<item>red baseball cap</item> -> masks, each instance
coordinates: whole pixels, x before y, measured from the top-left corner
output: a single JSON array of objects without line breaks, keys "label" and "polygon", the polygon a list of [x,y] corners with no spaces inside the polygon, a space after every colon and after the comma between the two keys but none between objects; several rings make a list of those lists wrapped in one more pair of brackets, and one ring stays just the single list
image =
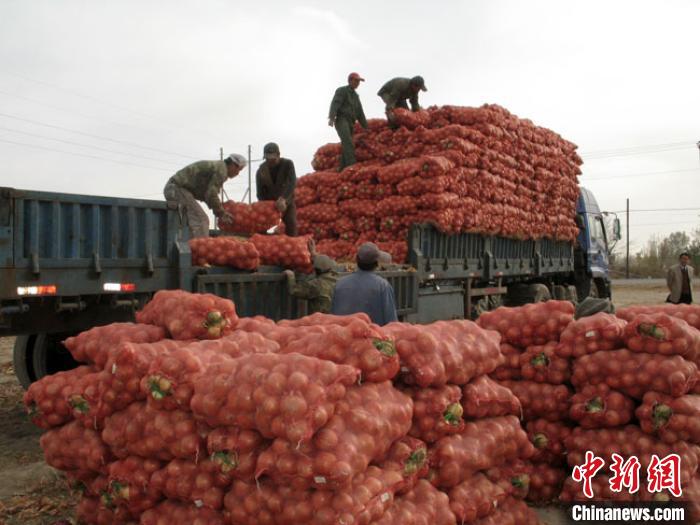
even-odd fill
[{"label": "red baseball cap", "polygon": [[361,81],[365,81],[365,79],[361,77],[359,73],[355,72],[349,73],[348,80],[357,79]]}]

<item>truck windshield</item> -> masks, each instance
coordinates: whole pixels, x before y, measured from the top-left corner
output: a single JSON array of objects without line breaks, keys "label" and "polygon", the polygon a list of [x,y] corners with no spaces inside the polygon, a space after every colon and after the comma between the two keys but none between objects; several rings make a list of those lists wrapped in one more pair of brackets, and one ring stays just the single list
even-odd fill
[{"label": "truck windshield", "polygon": [[592,224],[591,237],[596,240],[603,245],[607,246],[607,242],[604,223],[601,217],[596,217]]}]

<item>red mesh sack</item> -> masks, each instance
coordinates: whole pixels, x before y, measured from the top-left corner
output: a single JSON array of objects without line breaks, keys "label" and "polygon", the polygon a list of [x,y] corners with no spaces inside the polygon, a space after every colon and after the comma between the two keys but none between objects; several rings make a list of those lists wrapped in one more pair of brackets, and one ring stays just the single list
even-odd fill
[{"label": "red mesh sack", "polygon": [[392,110],[397,125],[406,127],[410,129],[414,129],[420,126],[429,126],[431,119],[431,115],[428,111],[422,110],[416,112],[401,108],[396,108]]},{"label": "red mesh sack", "polygon": [[406,494],[396,498],[393,505],[389,507],[379,520],[372,522],[372,525],[456,525],[455,515],[450,508],[450,502],[446,494],[433,487],[428,481],[420,480],[412,490]]},{"label": "red mesh sack", "polygon": [[229,237],[213,237],[212,238],[206,237],[195,238],[188,241],[192,255],[192,264],[198,266],[214,265],[217,266],[227,266],[238,269],[245,270],[256,270],[260,264],[260,259],[258,251],[254,244],[237,240]]},{"label": "red mesh sack", "polygon": [[393,339],[383,332],[379,326],[366,323],[363,319],[357,318],[344,326],[332,324],[326,325],[317,325],[315,331],[292,341],[282,349],[282,353],[296,353],[354,367],[360,370],[362,381],[380,382],[391,379],[399,372],[399,357],[396,351]]},{"label": "red mesh sack", "polygon": [[621,347],[623,342],[623,332],[626,326],[626,322],[608,313],[600,313],[574,321],[568,325],[561,335],[561,342],[556,349],[557,356],[566,357],[577,357],[603,350],[612,350]]},{"label": "red mesh sack", "polygon": [[297,218],[299,221],[303,221],[311,223],[334,223],[340,214],[338,206],[334,204],[321,203],[317,203],[298,208],[297,213]]},{"label": "red mesh sack", "polygon": [[390,254],[392,258],[392,262],[398,264],[402,264],[407,261],[408,253],[408,246],[406,240],[399,240],[397,241],[381,241],[377,242],[378,248]]},{"label": "red mesh sack", "polygon": [[663,442],[671,445],[679,441],[684,441],[689,443],[700,444],[700,397],[693,395],[688,395],[676,398],[654,392],[648,392],[644,395],[642,404],[637,408],[635,413],[643,431],[656,436]]},{"label": "red mesh sack", "polygon": [[285,235],[253,235],[250,240],[259,251],[262,264],[267,265],[279,266],[287,269],[291,269],[303,273],[311,273],[313,270],[311,256],[308,245],[310,238],[309,236],[290,237]]},{"label": "red mesh sack", "polygon": [[602,428],[619,426],[630,422],[634,414],[635,404],[630,398],[619,392],[612,390],[605,383],[594,385],[587,385],[581,390],[572,396],[569,414],[570,419],[577,422],[579,426],[586,428]]},{"label": "red mesh sack", "polygon": [[154,506],[162,499],[160,489],[150,484],[151,476],[162,467],[162,463],[156,460],[140,458],[135,456],[131,456],[111,463],[108,468],[109,492],[113,504],[124,507],[133,515],[137,515]]},{"label": "red mesh sack", "polygon": [[402,362],[402,379],[408,384],[415,384],[422,387],[442,386],[448,383],[464,385],[477,376],[490,373],[504,361],[500,352],[497,334],[480,329],[474,322],[466,320],[453,320],[451,321],[439,321],[426,325],[417,326],[405,323],[391,323],[383,327],[385,332],[394,336],[397,350]]},{"label": "red mesh sack", "polygon": [[521,403],[523,411],[523,417],[525,421],[541,418],[551,421],[559,421],[567,419],[570,405],[571,391],[566,385],[553,385],[528,381],[501,381],[500,384],[512,391]]},{"label": "red mesh sack", "polygon": [[470,523],[494,513],[498,507],[507,497],[507,493],[498,485],[491,481],[483,473],[476,473],[470,478],[451,489],[448,494],[450,508],[455,515],[459,523]]},{"label": "red mesh sack", "polygon": [[507,388],[498,384],[487,376],[479,376],[463,387],[462,406],[466,417],[473,419],[477,419],[510,415],[521,417],[522,413],[522,409],[521,404],[517,397]]},{"label": "red mesh sack", "polygon": [[222,427],[212,430],[207,437],[207,449],[211,460],[217,467],[222,475],[244,480],[253,481],[258,457],[260,453],[267,444],[258,432],[251,430],[243,430],[236,427]]},{"label": "red mesh sack", "polygon": [[532,462],[516,459],[485,471],[485,474],[489,480],[499,486],[505,493],[508,497],[512,497],[520,499],[525,499],[529,491],[530,483],[530,478],[533,468]]},{"label": "red mesh sack", "polygon": [[564,357],[559,357],[556,353],[557,343],[551,342],[544,345],[536,345],[528,347],[524,353],[520,355],[521,373],[523,379],[542,383],[557,384],[562,384],[566,382],[570,379],[571,371],[571,367],[569,359]]},{"label": "red mesh sack", "polygon": [[521,379],[520,355],[522,354],[522,350],[506,343],[501,343],[500,348],[501,352],[505,359],[504,364],[500,366],[489,375],[495,380]]},{"label": "red mesh sack", "polygon": [[524,348],[533,345],[542,345],[552,341],[559,341],[560,335],[573,320],[574,312],[574,307],[572,303],[567,301],[547,301],[514,308],[501,307],[481,315],[477,322],[484,329],[495,330],[501,334],[503,342]]},{"label": "red mesh sack", "polygon": [[223,505],[223,499],[227,489],[233,481],[233,477],[228,473],[222,472],[220,465],[208,459],[201,459],[197,462],[186,460],[175,459],[152,474],[150,481],[150,487],[152,491],[161,493],[167,498],[194,504],[199,507],[203,506],[217,510],[221,509]]},{"label": "red mesh sack", "polygon": [[402,475],[403,481],[396,489],[396,494],[404,494],[414,488],[419,479],[424,478],[428,475],[429,470],[427,445],[422,441],[413,437],[407,436],[396,441],[387,452],[386,457],[379,466],[384,470],[392,470],[397,471]]},{"label": "red mesh sack", "polygon": [[436,388],[408,388],[403,391],[412,398],[414,407],[412,424],[409,434],[426,442],[431,443],[436,441],[445,436],[460,433],[464,427],[464,420],[462,419],[463,409],[460,401],[462,394],[460,387],[456,385],[447,385]]},{"label": "red mesh sack", "polygon": [[259,353],[277,352],[280,348],[277,343],[259,334],[237,331],[230,335],[217,340],[197,342],[156,357],[149,365],[148,372],[141,380],[141,390],[147,398],[149,403],[156,408],[172,409],[181,408],[189,410],[192,396],[194,392],[194,382],[211,365],[244,355]]},{"label": "red mesh sack", "polygon": [[402,478],[399,472],[371,466],[363,472],[357,474],[343,491],[335,492],[324,490],[307,490],[271,483],[266,480],[253,485],[240,481],[234,481],[232,488],[224,500],[228,522],[239,525],[297,525],[302,523],[313,525],[328,525],[346,523],[370,525],[382,516],[393,504],[395,488],[401,484]]},{"label": "red mesh sack", "polygon": [[568,475],[568,470],[563,468],[540,463],[533,465],[532,471],[530,475],[529,491],[526,499],[530,502],[541,505],[550,503],[558,499],[564,483]]},{"label": "red mesh sack", "polygon": [[263,233],[276,226],[281,222],[281,213],[277,210],[275,201],[261,201],[249,204],[232,201],[223,202],[223,208],[232,215],[234,221],[217,220],[217,225],[222,231],[249,235],[257,233]]},{"label": "red mesh sack", "polygon": [[522,501],[514,498],[507,498],[494,513],[480,520],[474,521],[472,525],[543,525],[539,519],[537,513]]},{"label": "red mesh sack", "polygon": [[690,325],[700,330],[700,305],[673,304],[667,303],[667,304],[648,306],[635,305],[618,309],[616,313],[617,316],[629,322],[639,315],[644,314],[664,313],[664,314],[682,319]]},{"label": "red mesh sack", "polygon": [[654,391],[679,397],[685,394],[696,384],[697,366],[677,355],[669,356],[659,354],[639,353],[624,349],[620,350],[598,352],[584,356],[574,361],[571,383],[577,387],[602,383],[635,399],[641,399],[647,391]]},{"label": "red mesh sack", "polygon": [[346,388],[357,380],[358,372],[355,368],[297,354],[252,354],[211,367],[196,380],[191,405],[193,413],[213,427],[222,426],[238,426],[242,428],[258,430],[263,436],[270,438],[281,437],[296,444],[309,438],[330,419],[334,412],[336,403],[345,395]]},{"label": "red mesh sack", "polygon": [[89,366],[81,366],[74,369],[46,376],[31,384],[28,390],[24,394],[23,399],[30,421],[41,428],[47,429],[61,425],[73,419],[72,408],[68,403],[67,399],[76,382],[87,375],[94,374]]},{"label": "red mesh sack", "polygon": [[338,405],[335,416],[309,441],[298,447],[293,443],[278,439],[259,456],[256,476],[265,474],[278,484],[289,484],[298,488],[314,487],[323,489],[334,490],[346,486],[355,475],[364,471],[372,461],[383,459],[394,441],[406,435],[411,425],[413,406],[411,399],[397,390],[388,381],[383,383],[369,383],[349,388],[345,397]]},{"label": "red mesh sack", "polygon": [[608,468],[612,461],[612,454],[615,453],[626,459],[632,456],[637,456],[641,465],[641,472],[646,472],[654,454],[659,458],[664,458],[670,454],[678,454],[681,459],[680,472],[682,485],[689,483],[696,474],[698,465],[698,447],[681,441],[669,445],[643,432],[638,426],[632,425],[610,429],[584,429],[580,427],[575,428],[565,443],[568,452],[567,457],[568,463],[571,467],[584,464],[586,451],[591,451],[595,455],[604,459]]},{"label": "red mesh sack", "polygon": [[626,326],[624,333],[625,345],[630,351],[664,355],[677,355],[694,362],[700,362],[700,332],[681,319],[662,314],[640,314]]},{"label": "red mesh sack", "polygon": [[195,460],[201,456],[205,447],[204,439],[208,429],[199,424],[190,413],[180,410],[161,410],[153,409],[143,402],[132,403],[126,410],[115,413],[106,419],[102,437],[117,457],[124,458],[131,455],[167,461],[177,458]]},{"label": "red mesh sack", "polygon": [[336,315],[317,312],[297,319],[287,319],[281,320],[276,324],[280,327],[293,327],[291,328],[321,326],[336,325],[345,327],[353,325],[359,320],[368,325],[371,325],[371,320],[367,314],[363,312],[347,315]]},{"label": "red mesh sack", "polygon": [[294,196],[295,203],[297,207],[303,207],[315,203],[317,199],[316,189],[308,186],[301,186],[297,185],[295,189]]},{"label": "red mesh sack", "polygon": [[559,465],[565,462],[566,449],[564,445],[565,441],[571,433],[573,427],[561,422],[551,422],[544,419],[537,419],[526,424],[526,429],[528,437],[535,447],[536,453],[530,458],[533,463],[547,463],[551,465]]},{"label": "red mesh sack", "polygon": [[205,507],[200,508],[194,505],[190,505],[166,500],[161,503],[157,506],[144,512],[141,518],[140,525],[225,525],[226,523],[222,514],[212,509]]},{"label": "red mesh sack", "polygon": [[95,430],[85,428],[80,422],[72,421],[63,426],[48,431],[41,436],[40,443],[46,462],[51,466],[59,470],[68,471],[81,471],[102,472],[106,464],[111,460],[112,456],[106,445]]},{"label": "red mesh sack", "polygon": [[559,498],[563,502],[592,502],[599,501],[622,502],[632,502],[638,500],[637,495],[631,494],[626,490],[615,492],[611,490],[609,483],[610,477],[606,474],[599,474],[591,479],[591,488],[593,492],[593,498],[588,498],[583,492],[583,483],[574,481],[571,476],[565,479]]},{"label": "red mesh sack", "polygon": [[195,294],[180,290],[162,290],[157,292],[141,311],[136,313],[136,319],[138,323],[155,325],[165,328],[172,338],[178,340],[203,339],[215,339],[228,334],[235,328],[238,319],[233,302],[227,299],[221,298],[212,294]]},{"label": "red mesh sack", "polygon": [[76,518],[79,525],[138,525],[138,517],[131,515],[128,510],[122,507],[114,508],[106,508],[99,497],[83,495],[78,503],[76,510]]},{"label": "red mesh sack", "polygon": [[326,255],[334,260],[339,261],[352,260],[355,256],[355,246],[351,241],[337,240],[322,240],[317,244],[316,249],[317,253]]},{"label": "red mesh sack", "polygon": [[[104,418],[123,407],[116,408],[112,398],[102,400],[103,395],[108,392],[108,388],[112,383],[113,376],[108,370],[85,375],[65,391],[65,402],[70,407],[74,419],[81,422],[85,427],[99,430],[103,428]],[[133,401],[132,397],[125,392],[123,398],[128,398],[128,402]]]},{"label": "red mesh sack", "polygon": [[163,327],[131,323],[114,323],[109,325],[92,328],[77,335],[66,339],[63,343],[76,361],[93,364],[98,368],[104,367],[109,358],[111,349],[125,342],[140,343],[150,343],[162,340],[167,336]]},{"label": "red mesh sack", "polygon": [[478,471],[487,469],[518,458],[527,458],[535,452],[516,416],[506,416],[475,421],[466,423],[464,431],[460,434],[443,438],[434,445],[430,452],[433,469],[433,484],[439,487],[451,488],[464,481]]}]

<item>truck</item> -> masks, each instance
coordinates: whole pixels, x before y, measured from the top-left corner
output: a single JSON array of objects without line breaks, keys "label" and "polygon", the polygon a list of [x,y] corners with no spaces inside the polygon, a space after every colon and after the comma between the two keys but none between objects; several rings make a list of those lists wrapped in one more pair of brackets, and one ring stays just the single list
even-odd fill
[{"label": "truck", "polygon": [[[306,314],[306,302],[290,297],[281,268],[262,267],[252,272],[220,267],[194,267],[188,243],[190,235],[182,209],[162,201],[94,196],[0,188],[0,337],[15,336],[14,357],[15,374],[25,387],[42,377],[77,365],[61,343],[65,338],[95,326],[134,319],[134,313],[158,290],[175,289],[214,294],[233,300],[240,316],[262,315],[275,320],[300,317]],[[555,298],[573,300],[590,295],[610,297],[608,240],[619,238],[619,222],[615,220],[611,233],[606,228],[604,217],[592,193],[581,187],[576,218],[580,233],[576,243],[548,239],[520,240],[469,233],[447,235],[427,224],[415,224],[408,234],[408,265],[397,265],[379,273],[393,285],[400,320],[425,324],[440,319],[468,318],[503,304],[521,304]]]}]

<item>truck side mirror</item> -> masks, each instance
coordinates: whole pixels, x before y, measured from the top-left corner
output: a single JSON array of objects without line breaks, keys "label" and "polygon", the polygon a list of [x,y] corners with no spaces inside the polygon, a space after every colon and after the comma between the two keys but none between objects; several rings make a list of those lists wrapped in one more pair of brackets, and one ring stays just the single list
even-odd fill
[{"label": "truck side mirror", "polygon": [[585,229],[585,226],[583,218],[581,214],[577,214],[575,217],[575,221],[578,228],[582,230]]},{"label": "truck side mirror", "polygon": [[621,224],[619,219],[615,218],[613,222],[613,237],[615,241],[619,241],[622,238],[621,233]]}]

